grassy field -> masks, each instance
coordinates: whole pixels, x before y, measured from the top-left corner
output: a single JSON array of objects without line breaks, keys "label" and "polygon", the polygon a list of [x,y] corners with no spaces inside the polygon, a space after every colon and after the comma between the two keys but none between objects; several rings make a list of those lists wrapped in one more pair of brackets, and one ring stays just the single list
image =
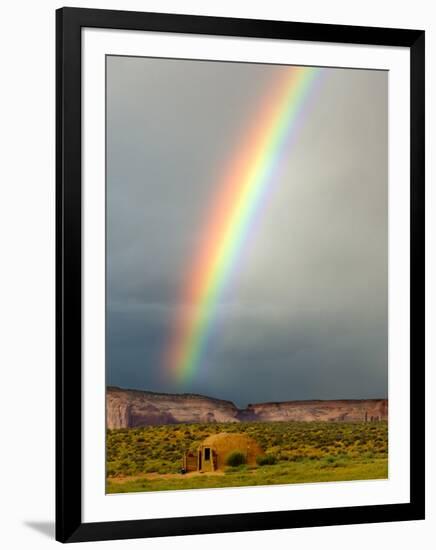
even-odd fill
[{"label": "grassy field", "polygon": [[[387,422],[369,423],[283,422],[265,423],[210,424],[154,426],[132,429],[109,430],[107,434],[107,493],[241,486],[366,479],[379,479],[387,477]],[[196,447],[206,436],[223,431],[245,433],[257,440],[268,455],[274,457],[273,464],[261,466],[255,468],[244,465],[226,470],[218,474],[180,474],[181,462],[184,451]]]}]

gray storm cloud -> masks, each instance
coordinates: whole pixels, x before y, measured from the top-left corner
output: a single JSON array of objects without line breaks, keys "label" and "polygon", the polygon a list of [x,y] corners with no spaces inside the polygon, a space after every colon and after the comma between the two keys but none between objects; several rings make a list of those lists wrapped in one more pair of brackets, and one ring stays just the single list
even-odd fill
[{"label": "gray storm cloud", "polygon": [[260,210],[229,283],[221,297],[211,337],[196,376],[182,389],[162,377],[161,357],[167,342],[181,277],[185,274],[200,236],[205,213],[226,166],[238,151],[249,121],[254,122],[259,103],[267,94],[283,67],[272,65],[107,57],[107,383],[125,387],[171,392],[190,391],[233,400],[238,404],[289,399],[386,397],[388,380],[387,343],[387,72],[330,68],[307,106],[299,132]]}]

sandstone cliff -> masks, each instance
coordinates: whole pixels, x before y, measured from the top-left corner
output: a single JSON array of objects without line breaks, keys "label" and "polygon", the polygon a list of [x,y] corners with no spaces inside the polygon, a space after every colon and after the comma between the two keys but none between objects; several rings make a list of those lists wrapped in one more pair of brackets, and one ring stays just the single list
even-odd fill
[{"label": "sandstone cliff", "polygon": [[274,421],[349,421],[354,422],[358,421],[387,420],[388,406],[386,399],[371,399],[369,400],[340,400],[324,401],[320,400],[308,401],[295,401],[272,403],[251,404],[238,415],[241,420]]},{"label": "sandstone cliff", "polygon": [[113,387],[108,387],[106,397],[107,426],[109,429],[150,425],[183,423],[222,422],[238,422],[237,415],[239,411],[232,402],[207,397],[193,394],[167,394],[133,390],[126,390]]},{"label": "sandstone cliff", "polygon": [[314,401],[290,401],[286,402],[251,404],[245,409],[239,409],[231,402],[194,394],[167,394],[108,387],[106,397],[107,428],[111,429],[165,424],[254,421],[358,421],[387,420],[388,404],[387,399]]}]

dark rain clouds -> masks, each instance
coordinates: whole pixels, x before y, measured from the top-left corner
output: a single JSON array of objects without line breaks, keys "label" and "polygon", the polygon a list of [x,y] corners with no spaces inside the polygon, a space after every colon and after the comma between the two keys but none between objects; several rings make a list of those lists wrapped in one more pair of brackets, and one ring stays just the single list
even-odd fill
[{"label": "dark rain clouds", "polygon": [[306,111],[298,137],[270,191],[219,306],[213,332],[199,372],[183,389],[162,376],[162,361],[179,283],[200,240],[206,205],[249,128],[255,126],[259,102],[267,96],[282,67],[263,65],[109,57],[107,65],[107,383],[124,387],[170,392],[189,391],[232,400],[241,406],[251,402],[297,399],[387,397],[387,72],[328,69]]}]

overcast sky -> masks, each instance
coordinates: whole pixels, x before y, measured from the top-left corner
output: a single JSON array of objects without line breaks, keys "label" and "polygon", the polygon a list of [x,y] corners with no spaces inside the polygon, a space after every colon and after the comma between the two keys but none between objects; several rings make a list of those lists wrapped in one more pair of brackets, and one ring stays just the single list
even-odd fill
[{"label": "overcast sky", "polygon": [[116,57],[107,58],[107,381],[109,385],[164,392],[193,392],[231,400],[240,406],[256,402],[301,399],[376,398],[387,396],[387,72],[328,68],[306,109],[302,124],[259,215],[257,223],[238,259],[238,269],[217,307],[217,322],[197,373],[183,388],[162,376],[162,356],[169,338],[170,318],[174,314],[181,277],[186,273],[202,224],[205,205],[209,205],[222,172],[237,151],[247,123],[256,116],[256,109],[284,67],[270,65]]}]

